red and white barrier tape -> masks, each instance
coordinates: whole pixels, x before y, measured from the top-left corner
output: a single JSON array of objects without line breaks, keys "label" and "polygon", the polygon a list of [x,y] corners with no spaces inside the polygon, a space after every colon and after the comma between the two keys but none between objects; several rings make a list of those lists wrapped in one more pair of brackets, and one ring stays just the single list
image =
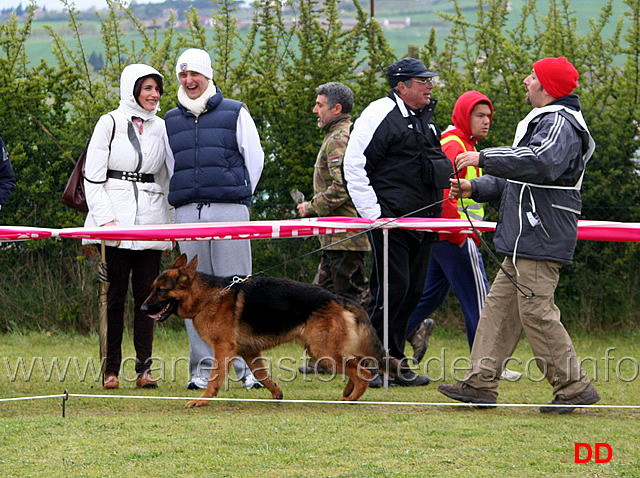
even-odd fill
[{"label": "red and white barrier tape", "polygon": [[[258,221],[182,224],[151,225],[122,227],[72,228],[56,229],[15,226],[0,226],[0,241],[19,241],[57,237],[104,240],[128,240],[167,241],[257,239],[288,238],[340,233],[348,231],[363,230],[379,226],[386,228],[400,228],[443,233],[472,233],[468,220],[460,219],[404,218],[395,220],[384,218],[374,221],[362,218],[344,217],[323,217],[274,221]],[[634,242],[640,242],[640,223],[626,223],[584,220],[578,222],[578,239],[585,240]],[[496,223],[487,221],[474,222],[474,226],[482,232],[494,230]]]}]

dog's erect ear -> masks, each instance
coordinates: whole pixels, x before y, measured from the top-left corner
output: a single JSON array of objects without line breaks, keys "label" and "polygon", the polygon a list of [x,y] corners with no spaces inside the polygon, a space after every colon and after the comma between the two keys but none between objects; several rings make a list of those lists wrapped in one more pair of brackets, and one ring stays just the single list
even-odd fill
[{"label": "dog's erect ear", "polygon": [[182,273],[189,275],[193,275],[197,271],[198,261],[198,257],[199,256],[195,255],[189,264],[187,264],[181,272]]},{"label": "dog's erect ear", "polygon": [[177,258],[176,258],[172,265],[171,269],[176,269],[184,266],[187,262],[187,254],[183,253]]},{"label": "dog's erect ear", "polygon": [[197,271],[197,263],[198,265],[197,254],[188,264],[182,265],[179,269],[179,276],[177,282],[179,287],[185,289],[189,288],[192,282]]}]

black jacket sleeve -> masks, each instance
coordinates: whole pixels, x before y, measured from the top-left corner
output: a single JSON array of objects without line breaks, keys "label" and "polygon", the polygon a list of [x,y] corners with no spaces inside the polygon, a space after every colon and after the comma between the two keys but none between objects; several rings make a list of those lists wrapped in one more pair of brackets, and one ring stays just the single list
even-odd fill
[{"label": "black jacket sleeve", "polygon": [[0,206],[4,206],[7,202],[9,198],[16,188],[15,175],[10,162],[9,155],[1,138],[0,139]]}]

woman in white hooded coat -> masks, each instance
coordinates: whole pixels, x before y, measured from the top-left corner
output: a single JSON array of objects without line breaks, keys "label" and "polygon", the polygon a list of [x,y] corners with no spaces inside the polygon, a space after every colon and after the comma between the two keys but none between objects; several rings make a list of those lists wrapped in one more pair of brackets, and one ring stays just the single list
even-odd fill
[{"label": "woman in white hooded coat", "polygon": [[[162,224],[170,222],[168,201],[169,175],[167,167],[168,145],[164,121],[156,115],[163,90],[162,75],[152,67],[134,63],[123,70],[120,81],[120,103],[117,109],[101,117],[95,127],[87,152],[84,184],[89,211],[85,223],[86,227]],[[108,389],[117,388],[122,358],[121,347],[124,324],[124,311],[130,273],[134,300],[134,344],[136,351],[136,385],[140,388],[156,388],[158,383],[150,374],[154,321],[139,310],[141,305],[150,292],[152,283],[159,273],[162,251],[172,249],[171,241],[106,241],[106,256],[110,286],[107,297],[108,330],[107,335],[107,353],[103,388]],[[84,240],[85,245],[94,241]]]}]

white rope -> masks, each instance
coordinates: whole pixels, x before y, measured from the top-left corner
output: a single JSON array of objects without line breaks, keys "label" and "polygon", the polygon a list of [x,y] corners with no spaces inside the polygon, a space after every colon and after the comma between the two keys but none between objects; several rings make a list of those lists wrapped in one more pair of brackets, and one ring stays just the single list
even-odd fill
[{"label": "white rope", "polygon": [[63,398],[67,397],[86,398],[131,399],[156,400],[204,401],[233,402],[246,402],[308,404],[366,405],[383,406],[420,406],[453,407],[512,408],[522,408],[557,407],[564,408],[568,406],[576,408],[593,409],[640,409],[640,405],[607,405],[603,404],[585,405],[577,405],[525,404],[510,404],[506,403],[488,404],[449,402],[445,403],[439,402],[416,402],[394,401],[352,401],[330,400],[308,400],[274,399],[231,398],[219,397],[208,398],[190,397],[127,395],[85,394],[68,393],[65,394],[29,397],[21,397],[0,399],[0,402],[53,398]]},{"label": "white rope", "polygon": [[0,402],[16,401],[27,400],[48,399],[49,398],[63,398],[67,396],[67,394],[59,394],[57,395],[33,396],[29,397],[4,398],[0,398]]}]

